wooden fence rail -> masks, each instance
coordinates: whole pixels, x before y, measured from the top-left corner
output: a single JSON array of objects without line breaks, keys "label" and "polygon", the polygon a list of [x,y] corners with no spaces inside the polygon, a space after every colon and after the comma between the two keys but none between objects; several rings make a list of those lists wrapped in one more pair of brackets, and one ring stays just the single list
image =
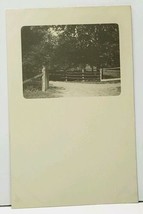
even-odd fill
[{"label": "wooden fence rail", "polygon": [[42,77],[42,74],[38,74],[40,75],[37,75],[31,78],[24,81],[23,80],[23,84],[25,84],[31,82],[35,79],[40,78],[38,77]]}]

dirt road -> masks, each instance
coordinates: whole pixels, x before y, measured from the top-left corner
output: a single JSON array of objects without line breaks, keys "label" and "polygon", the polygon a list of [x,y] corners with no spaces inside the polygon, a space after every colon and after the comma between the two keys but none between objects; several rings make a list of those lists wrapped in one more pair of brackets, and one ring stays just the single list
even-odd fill
[{"label": "dirt road", "polygon": [[119,95],[121,90],[120,84],[119,82],[117,83],[87,83],[77,82],[61,82],[57,81],[57,82],[50,81],[50,85],[49,89],[45,92],[43,92],[39,90],[33,89],[35,90],[28,90],[28,89],[24,91],[24,97],[27,98],[42,98],[66,97],[82,97],[101,96],[112,96]]}]

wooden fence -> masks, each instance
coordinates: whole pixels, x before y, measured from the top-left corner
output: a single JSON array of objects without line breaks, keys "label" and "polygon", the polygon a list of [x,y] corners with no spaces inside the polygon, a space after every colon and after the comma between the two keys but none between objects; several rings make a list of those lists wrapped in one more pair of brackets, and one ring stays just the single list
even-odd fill
[{"label": "wooden fence", "polygon": [[42,73],[24,81],[23,82],[23,86],[25,89],[27,84],[33,86],[31,85],[35,86],[40,87],[42,91],[46,91],[48,89],[49,85],[49,81],[62,81],[69,82],[67,81],[86,82],[96,82],[111,81],[120,80],[120,69],[119,67],[113,68],[100,68],[100,70],[98,72],[97,69],[92,70],[94,71],[84,69],[78,70],[69,70],[65,71],[63,70],[51,71],[47,72],[45,67],[43,67],[42,72]]},{"label": "wooden fence", "polygon": [[80,70],[76,70],[70,71],[72,70],[62,71],[64,70],[57,71],[53,71],[49,73],[49,79],[53,81],[77,81],[81,82],[82,80],[82,82],[87,81],[100,81],[100,72],[96,72],[98,71],[94,69],[94,71],[84,70],[86,69],[82,69]]},{"label": "wooden fence", "polygon": [[100,69],[100,79],[101,83],[103,81],[114,81],[122,79],[121,78],[120,67],[116,67],[112,68],[104,68]]}]

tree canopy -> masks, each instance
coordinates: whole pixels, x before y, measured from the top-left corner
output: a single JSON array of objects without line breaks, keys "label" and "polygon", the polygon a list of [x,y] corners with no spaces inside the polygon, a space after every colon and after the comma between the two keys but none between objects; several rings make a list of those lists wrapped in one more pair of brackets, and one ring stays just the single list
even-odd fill
[{"label": "tree canopy", "polygon": [[91,66],[102,67],[120,67],[119,46],[119,29],[117,24],[86,24],[84,25],[62,25],[40,26],[26,26],[21,29],[22,45],[22,60],[24,79],[28,78],[30,75],[34,75],[41,69],[42,65],[46,65],[50,69],[66,69],[78,66],[84,68],[87,64]]}]

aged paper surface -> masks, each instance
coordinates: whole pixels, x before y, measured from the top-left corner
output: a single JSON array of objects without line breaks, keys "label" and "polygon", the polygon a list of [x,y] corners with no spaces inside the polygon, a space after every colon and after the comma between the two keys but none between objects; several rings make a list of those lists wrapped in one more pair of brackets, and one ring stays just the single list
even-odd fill
[{"label": "aged paper surface", "polygon": [[[7,11],[7,36],[8,58],[9,92],[10,130],[11,152],[11,184],[12,206],[16,208],[23,207],[57,206],[72,205],[138,202],[137,189],[136,164],[135,137],[134,116],[133,83],[132,58],[131,23],[131,11],[130,7],[98,7],[96,8],[76,8],[54,9],[40,9],[18,10]],[[81,24],[104,24],[115,23],[119,25],[120,37],[121,88],[121,94],[117,96],[103,96],[63,98],[25,99],[23,96],[22,73],[21,34],[21,27],[26,26]]]}]

